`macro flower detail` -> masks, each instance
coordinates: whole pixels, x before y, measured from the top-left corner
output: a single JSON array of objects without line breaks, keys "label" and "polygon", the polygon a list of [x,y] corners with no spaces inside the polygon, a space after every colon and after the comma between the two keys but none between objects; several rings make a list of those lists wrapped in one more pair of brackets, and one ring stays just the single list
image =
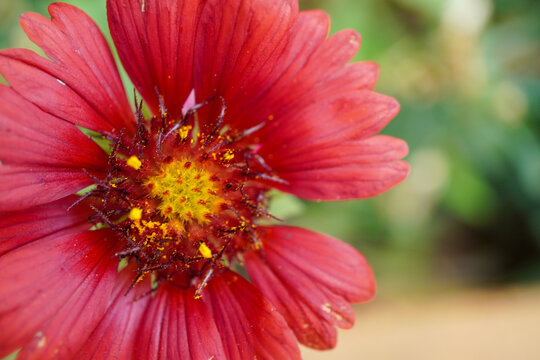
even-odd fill
[{"label": "macro flower detail", "polygon": [[372,91],[379,71],[373,62],[349,63],[360,47],[359,34],[347,29],[328,38],[329,20],[324,11],[298,11],[297,0],[264,1],[260,0],[107,0],[109,28],[120,59],[137,91],[130,105],[108,43],[93,21],[80,10],[63,2],[49,5],[50,19],[29,12],[20,18],[26,35],[44,51],[48,59],[25,49],[0,50],[0,71],[10,86],[0,85],[0,194],[3,200],[0,204],[0,357],[19,350],[18,359],[300,359],[298,343],[321,350],[336,346],[336,327],[350,328],[355,320],[350,303],[366,302],[375,295],[375,283],[369,264],[354,248],[331,237],[282,224],[268,211],[272,188],[309,200],[340,200],[378,196],[407,177],[409,166],[401,160],[409,151],[404,141],[377,133],[399,112],[396,100]]}]

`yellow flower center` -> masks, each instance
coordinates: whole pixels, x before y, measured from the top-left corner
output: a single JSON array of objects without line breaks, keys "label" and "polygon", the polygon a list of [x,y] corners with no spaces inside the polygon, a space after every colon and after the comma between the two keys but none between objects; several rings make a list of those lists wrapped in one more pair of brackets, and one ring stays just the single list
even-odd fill
[{"label": "yellow flower center", "polygon": [[217,213],[220,206],[226,202],[218,195],[219,189],[211,174],[199,164],[186,160],[176,160],[163,166],[159,172],[154,176],[149,178],[146,184],[150,189],[150,193],[153,198],[160,200],[158,208],[164,218],[168,220],[195,221],[202,224],[209,221],[208,216]]}]

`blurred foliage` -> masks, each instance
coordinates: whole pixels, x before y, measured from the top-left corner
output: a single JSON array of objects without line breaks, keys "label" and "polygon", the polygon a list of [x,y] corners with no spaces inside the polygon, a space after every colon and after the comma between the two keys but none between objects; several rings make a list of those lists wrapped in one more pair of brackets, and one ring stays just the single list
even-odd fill
[{"label": "blurred foliage", "polygon": [[[372,60],[379,63],[381,70],[377,91],[393,96],[401,102],[402,111],[384,132],[408,141],[411,151],[407,159],[412,164],[412,171],[407,181],[382,196],[369,200],[334,203],[307,203],[282,194],[278,195],[272,209],[277,215],[287,218],[288,222],[327,233],[355,244],[370,260],[378,277],[381,295],[407,291],[431,291],[465,285],[490,285],[512,282],[540,280],[540,49],[540,2],[530,0],[302,0],[302,9],[322,8],[332,16],[332,32],[352,27],[362,34],[363,46],[356,60]],[[33,47],[18,27],[17,16],[23,11],[36,11],[46,15],[47,0],[5,0],[0,2],[0,47]],[[68,1],[84,8],[106,32],[105,0]]]}]

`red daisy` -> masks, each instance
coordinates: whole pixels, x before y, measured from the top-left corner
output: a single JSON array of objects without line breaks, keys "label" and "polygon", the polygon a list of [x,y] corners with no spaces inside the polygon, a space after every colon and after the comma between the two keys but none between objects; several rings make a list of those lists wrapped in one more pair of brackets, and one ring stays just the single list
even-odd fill
[{"label": "red daisy", "polygon": [[[47,59],[23,48],[0,51],[0,71],[11,86],[0,86],[0,228],[0,358],[20,348],[20,359],[299,359],[298,342],[319,350],[336,346],[336,327],[350,328],[355,316],[349,304],[372,299],[376,287],[369,265],[355,249],[333,238],[299,228],[269,225],[268,190],[276,189],[310,200],[338,200],[376,196],[405,179],[409,166],[400,160],[408,151],[404,141],[376,134],[399,112],[396,100],[373,92],[378,70],[371,62],[348,63],[359,49],[360,37],[349,29],[327,38],[330,20],[323,11],[298,12],[297,0],[107,0],[109,26],[120,59],[142,99],[130,105],[108,44],[94,22],[79,9],[59,2],[49,7],[51,20],[34,13],[23,14],[21,24],[28,37],[46,52]],[[250,282],[238,273],[245,270]]]}]

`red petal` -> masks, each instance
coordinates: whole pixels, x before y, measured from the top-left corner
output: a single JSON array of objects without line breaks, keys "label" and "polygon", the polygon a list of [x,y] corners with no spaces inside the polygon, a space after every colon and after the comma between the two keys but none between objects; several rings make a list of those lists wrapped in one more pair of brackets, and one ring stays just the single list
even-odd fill
[{"label": "red petal", "polygon": [[133,0],[107,0],[109,24],[112,36],[119,53],[120,58],[133,82],[154,113],[159,115],[160,109],[160,102],[158,94],[162,96],[166,110],[173,119],[181,114],[182,105],[187,98],[193,86],[191,77],[193,62],[193,52],[195,32],[203,2],[183,0],[165,0],[155,1]]},{"label": "red petal", "polygon": [[[241,110],[234,114],[234,107],[228,111],[232,119],[239,119],[237,127],[250,126],[263,122],[267,125],[257,136],[265,138],[282,134],[277,127],[281,122],[289,124],[314,121],[310,116],[304,116],[305,109],[325,102],[329,99],[359,90],[372,90],[378,74],[378,67],[375,63],[363,62],[346,65],[359,50],[360,36],[352,30],[346,30],[336,34],[325,41],[329,22],[324,12],[311,11],[301,14],[288,42],[287,47],[270,77],[264,82],[247,85]],[[327,122],[332,120],[327,117],[323,120]],[[275,135],[272,131],[279,131]]]},{"label": "red petal", "polygon": [[0,258],[0,299],[0,327],[2,331],[0,335],[0,356],[5,356],[27,342],[19,357],[40,359],[56,357],[69,359],[96,325],[106,309],[117,272],[117,260],[113,256],[114,250],[107,238],[110,234],[106,231],[97,231],[59,237],[55,234],[12,251]]},{"label": "red petal", "polygon": [[[318,125],[311,133],[325,136],[327,132],[331,134],[335,127],[347,125],[352,129],[357,128],[355,135],[367,136],[378,132],[396,115],[398,107],[394,100],[371,92],[378,75],[378,67],[375,63],[367,62],[360,62],[346,65],[345,60],[336,63],[313,53],[309,60],[298,73],[286,73],[282,75],[273,87],[250,108],[234,116],[254,120],[258,123],[265,122],[266,126],[256,135],[263,139],[278,137],[284,133],[282,127],[287,126],[294,129],[301,128],[303,124]],[[387,115],[375,119],[376,123],[372,124],[367,121],[373,114],[375,110],[379,110],[378,115]],[[341,34],[336,34],[325,43],[329,42]],[[371,130],[365,125],[377,125]],[[347,124],[352,118],[354,122]],[[371,105],[371,110],[365,107]],[[348,33],[350,37],[356,35]]]},{"label": "red petal", "polygon": [[121,80],[112,55],[105,39],[97,26],[89,17],[80,10],[68,4],[56,3],[49,6],[52,21],[33,13],[26,13],[21,18],[21,24],[30,39],[43,49],[52,62],[40,58],[28,51],[8,51],[1,54],[0,69],[5,77],[16,90],[47,112],[79,125],[103,132],[114,132],[124,128],[133,131],[135,123],[133,115],[125,94]]},{"label": "red petal", "polygon": [[118,274],[114,293],[110,298],[110,305],[106,313],[101,320],[88,337],[84,338],[85,342],[80,348],[80,351],[71,358],[79,360],[93,360],[110,359],[133,360],[146,359],[135,352],[137,337],[137,332],[151,298],[146,292],[150,289],[150,285],[148,281],[139,284],[130,290],[134,277],[134,268],[128,267]]},{"label": "red petal", "polygon": [[[328,16],[322,11],[301,12],[296,23],[292,24],[293,17],[288,17],[272,40],[263,39],[258,42],[264,43],[263,51],[252,49],[250,43],[241,41],[245,33],[241,31],[241,26],[248,26],[247,21],[240,17],[236,22],[229,21],[231,28],[226,31],[232,35],[218,37],[213,29],[216,20],[212,18],[208,25],[201,21],[202,29],[199,33],[201,44],[196,50],[195,56],[199,58],[196,62],[196,93],[200,101],[205,100],[216,94],[225,96],[226,107],[226,120],[233,128],[244,129],[263,123],[299,123],[311,118],[307,116],[297,120],[298,116],[303,114],[304,108],[326,101],[328,97],[335,98],[338,92],[342,96],[350,91],[362,89],[372,89],[377,78],[378,70],[376,64],[366,62],[346,65],[358,51],[360,43],[360,36],[352,30],[342,31],[325,41],[329,26]],[[229,54],[228,38],[234,39],[230,44],[242,43],[245,49],[236,60],[233,45],[233,55]],[[258,138],[265,139],[273,134],[279,136],[281,131],[266,127],[256,134]],[[209,48],[222,49],[227,56],[222,59],[218,56],[204,58]],[[264,56],[266,48],[271,48],[271,56]],[[238,64],[250,60],[250,65],[244,67]],[[207,121],[212,121],[217,115],[208,115]],[[276,10],[268,18],[276,15]],[[239,69],[237,74],[232,69]],[[197,82],[197,77],[202,79]],[[232,15],[227,18],[233,19]]]},{"label": "red petal", "polygon": [[93,174],[103,172],[107,165],[107,155],[97,145],[74,126],[45,113],[5,86],[0,86],[0,135],[4,141],[0,147],[0,195],[3,199],[0,203],[0,211],[16,210],[56,200],[71,194],[91,184],[92,180],[82,171],[83,167]]},{"label": "red petal", "polygon": [[[346,65],[360,48],[360,36],[352,30],[345,30],[326,40],[329,22],[325,13],[317,11],[301,13],[295,25],[283,36],[274,36],[275,40],[266,43],[264,38],[258,41],[266,45],[261,49],[272,48],[272,56],[266,57],[253,50],[242,34],[252,32],[243,30],[242,26],[248,26],[242,11],[231,7],[229,19],[236,19],[222,25],[219,18],[206,18],[206,8],[203,13],[198,37],[201,41],[196,50],[196,92],[201,102],[216,94],[225,96],[226,121],[235,128],[243,129],[260,124],[266,125],[254,134],[251,140],[263,144],[260,153],[279,176],[290,182],[290,186],[280,186],[281,189],[311,199],[325,200],[374,196],[403,180],[408,172],[408,166],[396,158],[383,160],[384,154],[367,166],[358,163],[366,160],[364,156],[334,177],[323,169],[315,174],[299,173],[287,165],[288,160],[294,161],[309,160],[308,166],[315,162],[305,154],[301,160],[294,151],[313,151],[332,145],[337,149],[345,142],[368,138],[378,133],[398,112],[400,106],[394,99],[372,92],[378,73],[377,64],[367,62]],[[342,155],[338,151],[326,150],[316,157]],[[370,142],[365,142],[366,151],[382,151]],[[217,48],[217,56],[203,58],[210,48]],[[215,108],[214,113],[206,112],[208,122],[217,118]],[[237,58],[235,50],[240,44],[245,47]],[[341,149],[353,148],[356,153],[362,146],[355,144]],[[218,35],[219,26],[228,26],[223,34]],[[313,175],[320,177],[322,181],[312,184]],[[219,54],[222,48],[227,57],[222,58]],[[250,61],[248,65],[238,65],[243,61]],[[285,22],[279,30],[291,25]],[[326,166],[338,170],[338,165]]]},{"label": "red petal", "polygon": [[[252,89],[251,84],[267,79],[280,59],[285,46],[288,33],[297,15],[297,0],[260,1],[256,0],[209,0],[204,7],[200,21],[195,42],[194,81],[195,92],[198,102],[208,100],[218,95],[224,95],[227,106],[235,106],[245,100],[246,86]],[[212,123],[216,118],[208,114],[200,117],[203,122]],[[217,106],[221,108],[221,102],[216,102]],[[202,108],[203,115],[207,108]]]},{"label": "red petal", "polygon": [[0,212],[19,210],[53,201],[70,195],[94,183],[79,169],[32,166],[15,166],[4,164],[0,164],[0,199]]},{"label": "red petal", "polygon": [[64,168],[85,168],[89,170],[99,170],[107,168],[107,155],[97,144],[86,136],[75,126],[45,113],[6,86],[0,86],[0,135],[2,142],[0,149],[0,161],[5,164],[14,164],[19,165],[23,164]]},{"label": "red petal", "polygon": [[284,321],[282,317],[266,298],[252,285],[231,270],[214,277],[208,284],[203,293],[203,300],[212,310],[214,319],[223,342],[227,356],[224,358],[232,360],[275,359],[285,360],[290,359],[300,359],[299,349],[293,334]]},{"label": "red petal", "polygon": [[[260,141],[265,144],[263,151],[270,153],[277,153],[282,156],[286,156],[298,147],[317,146],[332,144],[338,144],[344,141],[363,139],[373,136],[383,129],[388,123],[399,111],[399,104],[392,98],[365,90],[355,90],[346,92],[336,91],[332,95],[299,111],[291,121],[280,121],[268,123],[264,130],[268,137]],[[271,163],[273,156],[268,155],[268,159]]]},{"label": "red petal", "polygon": [[0,235],[0,256],[12,250],[31,242],[48,236],[52,234],[56,236],[62,236],[69,234],[77,233],[89,228],[88,217],[90,215],[89,207],[75,207],[68,212],[67,208],[73,204],[79,198],[76,196],[71,196],[66,198],[47,204],[19,211],[4,213],[0,213],[0,229],[2,229]]},{"label": "red petal", "polygon": [[[268,69],[273,69],[270,74],[263,73],[267,79],[257,79],[243,85],[243,92],[237,95],[238,99],[233,99],[226,91],[227,105],[227,110],[226,114],[231,125],[236,128],[248,128],[256,125],[260,122],[265,121],[275,108],[280,108],[285,105],[290,98],[285,93],[292,88],[305,85],[297,82],[297,77],[312,58],[312,55],[327,37],[330,25],[330,19],[324,11],[313,10],[299,13],[296,23],[286,38],[283,42],[286,47],[273,61],[271,65],[267,65]],[[316,71],[309,79],[321,73]],[[305,38],[306,34],[309,34],[309,39]]]},{"label": "red petal", "polygon": [[328,145],[318,143],[308,144],[300,144],[289,153],[276,152],[269,163],[282,179],[286,180],[288,184],[279,185],[281,190],[289,192],[306,199],[315,200],[341,200],[359,198],[367,198],[381,194],[404,180],[409,172],[409,165],[401,160],[408,152],[407,144],[402,140],[383,135],[379,135],[365,140],[353,141],[344,140],[340,143]]},{"label": "red petal", "polygon": [[251,279],[262,292],[270,299],[287,321],[289,325],[296,335],[299,342],[309,347],[321,350],[335,348],[337,340],[337,332],[335,326],[332,322],[321,320],[316,308],[314,309],[301,298],[275,275],[272,270],[257,253],[253,252],[245,255],[247,269]]},{"label": "red petal", "polygon": [[263,246],[263,253],[255,251],[245,254],[246,266],[251,280],[278,308],[283,315],[301,343],[314,348],[327,349],[334,347],[336,342],[336,334],[332,327],[336,326],[344,328],[350,328],[354,321],[354,313],[348,304],[350,302],[361,302],[369,300],[375,295],[375,284],[372,272],[364,257],[351,246],[331,237],[298,228],[277,226],[264,228],[261,235]]},{"label": "red petal", "polygon": [[[368,90],[373,86],[379,69],[372,63],[365,62],[347,65],[334,72],[340,76],[328,76],[316,83],[306,80],[304,84],[299,84],[288,89],[284,88],[279,95],[268,96],[265,102],[259,107],[255,116],[260,122],[264,121],[265,125],[256,135],[260,142],[272,151],[276,148],[293,148],[307,141],[323,140],[339,142],[335,138],[339,136],[351,139],[365,138],[375,135],[385,127],[396,115],[399,111],[399,104],[392,98]],[[291,82],[295,84],[299,81],[295,79]]]},{"label": "red petal", "polygon": [[220,336],[209,311],[203,302],[195,299],[195,291],[191,288],[187,290],[178,289],[171,286],[162,285],[145,312],[145,316],[138,332],[138,338],[135,350],[139,358],[150,359],[184,359],[197,360],[222,359],[226,358]]},{"label": "red petal", "polygon": [[95,131],[106,132],[113,132],[113,126],[97,110],[78,94],[72,83],[68,86],[65,81],[70,75],[62,66],[54,63],[26,49],[9,49],[0,51],[0,71],[16,90],[48,113],[75,124]]}]

